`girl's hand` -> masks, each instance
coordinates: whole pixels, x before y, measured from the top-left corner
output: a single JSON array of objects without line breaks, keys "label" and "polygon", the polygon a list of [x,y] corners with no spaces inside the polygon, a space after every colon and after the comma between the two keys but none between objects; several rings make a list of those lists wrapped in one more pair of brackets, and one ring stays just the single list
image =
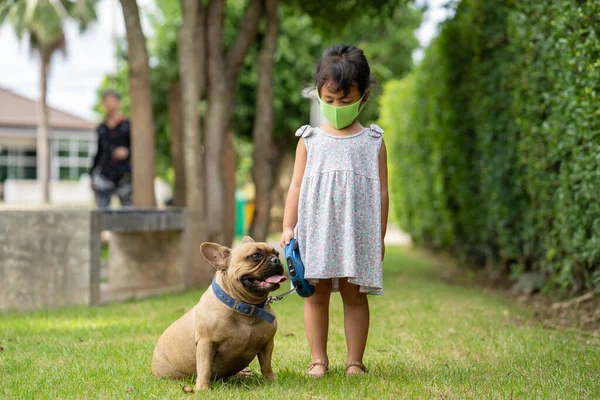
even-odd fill
[{"label": "girl's hand", "polygon": [[280,244],[282,248],[286,248],[284,247],[291,242],[289,241],[294,238],[294,233],[293,229],[284,229],[281,239]]}]

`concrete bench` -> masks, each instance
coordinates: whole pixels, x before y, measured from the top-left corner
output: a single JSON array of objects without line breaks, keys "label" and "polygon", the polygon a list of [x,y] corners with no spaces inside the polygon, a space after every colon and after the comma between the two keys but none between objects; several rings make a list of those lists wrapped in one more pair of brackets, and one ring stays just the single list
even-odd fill
[{"label": "concrete bench", "polygon": [[[50,209],[26,211],[0,211],[0,311],[54,308],[71,305],[96,305],[107,301],[143,297],[165,292],[181,291],[195,282],[186,281],[188,263],[184,258],[184,252],[187,213],[185,209],[172,208],[164,210],[126,209],[110,210],[70,210]],[[100,234],[104,231],[110,231],[108,283],[100,283],[101,244]]]}]

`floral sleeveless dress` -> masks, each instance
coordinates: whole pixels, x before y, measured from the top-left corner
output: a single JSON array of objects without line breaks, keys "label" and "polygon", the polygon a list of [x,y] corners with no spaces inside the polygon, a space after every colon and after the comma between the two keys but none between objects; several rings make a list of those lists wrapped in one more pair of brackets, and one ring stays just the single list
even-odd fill
[{"label": "floral sleeveless dress", "polygon": [[305,269],[305,277],[315,284],[320,279],[333,279],[333,291],[339,290],[339,278],[348,278],[349,282],[360,286],[360,291],[367,294],[383,294],[381,256],[381,199],[378,158],[382,140],[383,129],[374,124],[350,136],[334,136],[320,129],[306,125],[297,130],[296,135],[303,137],[307,152],[307,160],[300,193],[297,224],[295,232]]}]

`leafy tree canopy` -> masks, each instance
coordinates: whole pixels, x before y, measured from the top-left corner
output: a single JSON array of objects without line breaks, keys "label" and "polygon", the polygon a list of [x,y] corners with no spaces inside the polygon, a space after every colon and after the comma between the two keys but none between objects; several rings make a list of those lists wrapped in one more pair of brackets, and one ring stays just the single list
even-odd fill
[{"label": "leafy tree canopy", "polygon": [[[279,151],[289,151],[295,142],[293,134],[298,127],[309,122],[310,103],[302,94],[302,89],[313,85],[315,65],[323,50],[328,46],[339,43],[351,43],[363,49],[370,61],[372,72],[377,81],[381,84],[393,77],[401,77],[412,68],[412,51],[419,45],[413,33],[420,23],[423,10],[407,5],[407,1],[370,2],[365,0],[350,1],[356,7],[369,3],[364,12],[351,14],[350,24],[337,20],[327,28],[321,23],[319,14],[309,14],[311,2],[299,4],[292,2],[282,2],[279,10],[280,24],[274,78],[274,124],[275,140]],[[154,34],[148,44],[151,59],[154,111],[157,133],[157,172],[164,177],[169,177],[170,156],[168,124],[167,92],[169,83],[177,78],[179,73],[177,51],[178,30],[181,24],[181,9],[179,0],[156,0],[156,11],[149,15]],[[235,95],[235,104],[233,126],[237,138],[249,138],[252,131],[256,98],[257,70],[256,60],[265,28],[263,20],[257,38],[245,59]],[[247,2],[242,0],[232,0],[227,2],[225,21],[224,42],[226,47],[232,43]],[[117,76],[106,78],[102,88],[113,87],[123,94],[122,107],[127,113],[129,101],[127,97],[127,66],[124,55],[121,55]],[[373,99],[361,115],[361,120],[366,123],[376,121],[378,114],[377,100]],[[201,113],[206,111],[204,101],[201,105]],[[238,145],[238,150],[248,146]]]}]

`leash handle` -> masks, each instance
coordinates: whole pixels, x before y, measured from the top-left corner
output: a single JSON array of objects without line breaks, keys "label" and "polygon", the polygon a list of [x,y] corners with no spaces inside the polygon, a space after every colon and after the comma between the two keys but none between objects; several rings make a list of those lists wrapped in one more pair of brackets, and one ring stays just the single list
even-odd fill
[{"label": "leash handle", "polygon": [[315,292],[315,286],[305,279],[305,268],[300,255],[300,250],[296,248],[298,241],[293,237],[285,247],[284,251],[287,264],[288,270],[292,284],[296,289],[296,293],[302,297],[309,297]]}]

